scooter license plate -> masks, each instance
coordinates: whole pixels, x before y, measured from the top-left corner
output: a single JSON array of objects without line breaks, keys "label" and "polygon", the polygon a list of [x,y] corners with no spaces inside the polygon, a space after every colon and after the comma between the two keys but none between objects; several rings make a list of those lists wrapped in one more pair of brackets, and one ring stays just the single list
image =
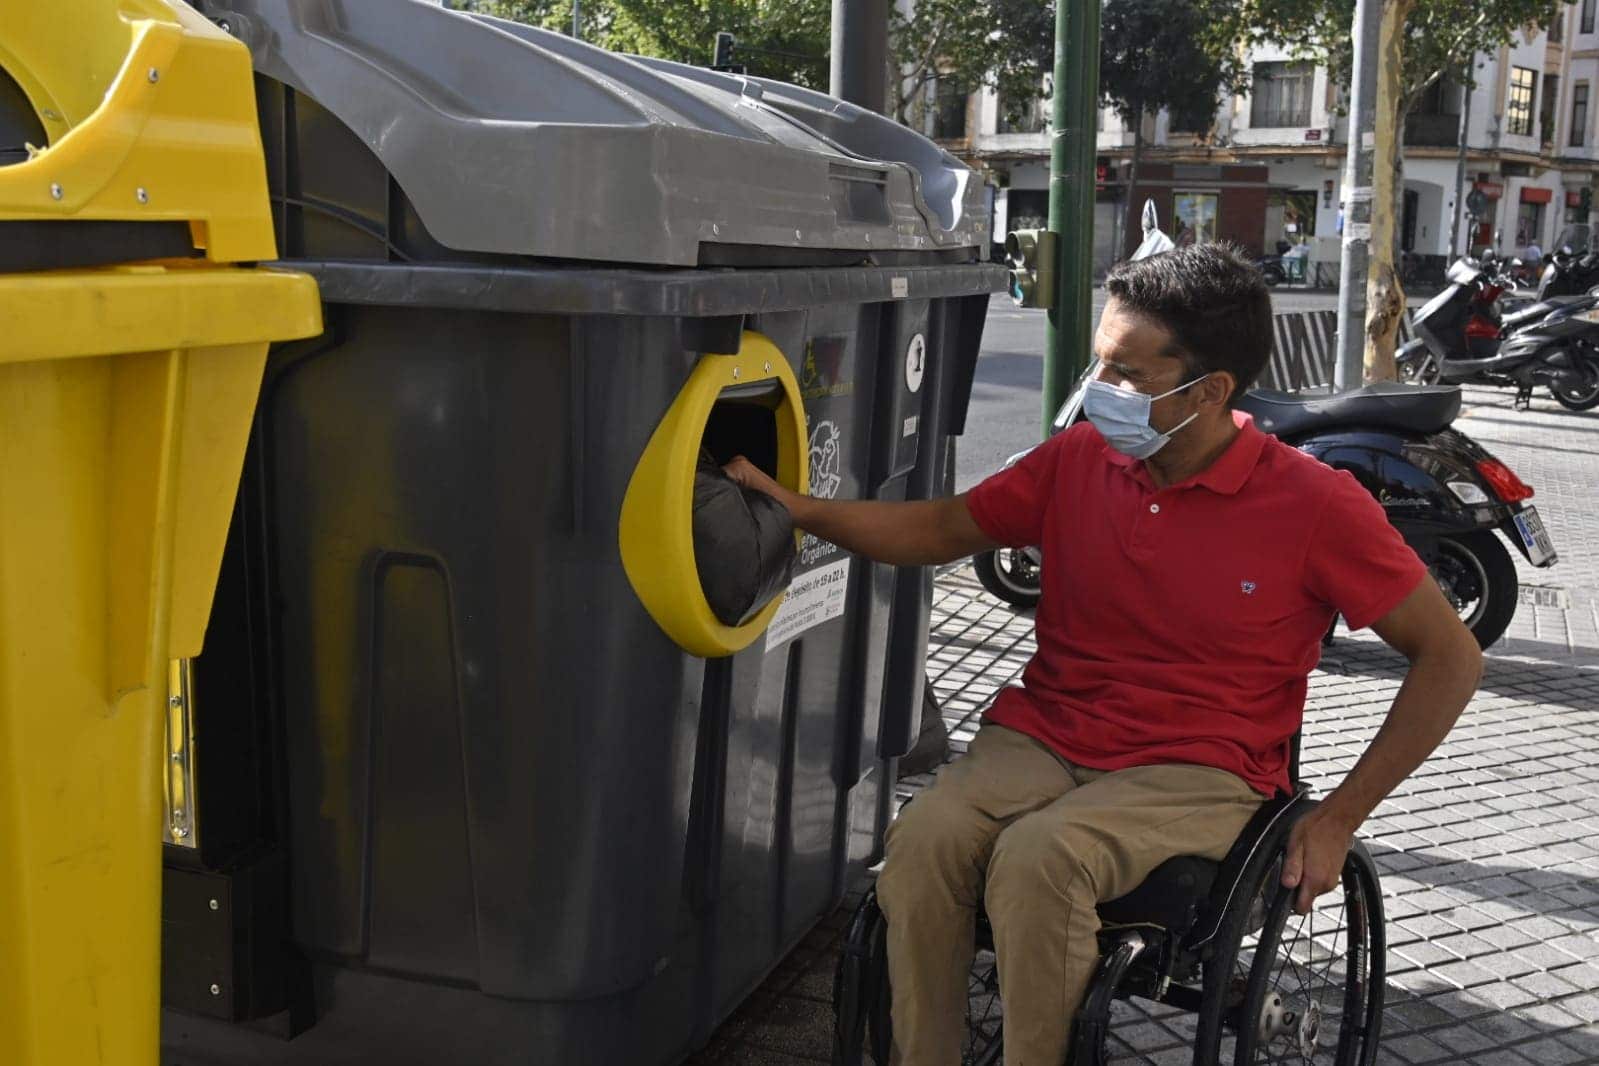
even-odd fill
[{"label": "scooter license plate", "polygon": [[1529,561],[1536,567],[1547,566],[1556,559],[1556,551],[1535,507],[1530,506],[1514,516],[1514,523],[1528,554]]}]

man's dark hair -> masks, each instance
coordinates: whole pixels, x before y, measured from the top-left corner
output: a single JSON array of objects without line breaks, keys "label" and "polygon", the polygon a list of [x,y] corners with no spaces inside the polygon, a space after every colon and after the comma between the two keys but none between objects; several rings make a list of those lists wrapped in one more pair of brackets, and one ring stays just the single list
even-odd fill
[{"label": "man's dark hair", "polygon": [[1108,273],[1105,290],[1127,309],[1145,315],[1166,329],[1176,341],[1176,350],[1167,352],[1185,362],[1188,381],[1219,370],[1232,373],[1238,384],[1228,403],[1233,405],[1254,382],[1268,362],[1271,346],[1272,315],[1269,292],[1259,269],[1235,246],[1225,243],[1209,243],[1178,248],[1140,260],[1119,263]]}]

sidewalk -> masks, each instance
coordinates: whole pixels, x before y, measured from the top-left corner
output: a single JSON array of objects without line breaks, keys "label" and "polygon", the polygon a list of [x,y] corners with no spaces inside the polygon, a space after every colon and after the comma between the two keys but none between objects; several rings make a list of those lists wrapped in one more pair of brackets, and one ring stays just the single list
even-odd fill
[{"label": "sidewalk", "polygon": [[[1361,832],[1382,870],[1389,942],[1386,1019],[1379,1064],[1599,1064],[1599,736],[1599,413],[1569,413],[1541,395],[1530,412],[1515,412],[1508,394],[1471,389],[1459,425],[1537,490],[1536,502],[1562,559],[1550,570],[1523,569],[1523,604],[1507,636],[1490,651],[1481,691],[1439,751],[1379,809]],[[966,565],[939,576],[928,664],[957,754],[963,752],[995,691],[1018,678],[1033,649],[1031,621],[987,595]],[[830,1061],[831,983],[842,927],[847,908],[828,918],[691,1063],[783,1066]],[[1307,780],[1322,792],[1334,787],[1374,735],[1403,678],[1405,662],[1369,634],[1341,634],[1310,681],[1303,761]],[[1190,1062],[1189,1015],[1139,1002],[1119,1004],[1111,1045],[1115,1063],[1176,1066]],[[905,797],[932,781],[924,775],[901,782]]]}]

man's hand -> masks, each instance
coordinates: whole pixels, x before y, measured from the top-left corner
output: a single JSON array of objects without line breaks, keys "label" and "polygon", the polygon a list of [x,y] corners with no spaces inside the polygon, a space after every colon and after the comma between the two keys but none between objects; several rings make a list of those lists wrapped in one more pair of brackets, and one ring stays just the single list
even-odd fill
[{"label": "man's hand", "polygon": [[724,473],[744,489],[758,491],[781,501],[788,491],[741,454],[724,467]]},{"label": "man's hand", "polygon": [[1298,887],[1295,910],[1306,914],[1317,896],[1336,886],[1354,832],[1386,796],[1429,756],[1450,730],[1474,692],[1481,674],[1481,654],[1474,638],[1431,578],[1424,578],[1402,602],[1373,625],[1379,637],[1410,659],[1411,667],[1389,713],[1374,739],[1342,783],[1317,807],[1302,818],[1291,831],[1282,877],[1284,887]]},{"label": "man's hand", "polygon": [[1333,809],[1323,805],[1313,809],[1296,823],[1289,836],[1281,880],[1283,887],[1299,889],[1294,902],[1295,912],[1307,915],[1317,897],[1337,886],[1340,880],[1345,857],[1352,844],[1354,832],[1359,824],[1351,825]]},{"label": "man's hand", "polygon": [[940,564],[999,546],[976,525],[962,496],[908,502],[831,500],[799,494],[781,485],[741,455],[725,466],[724,473],[743,488],[771,495],[789,511],[795,526],[854,553],[891,565],[908,566]]}]

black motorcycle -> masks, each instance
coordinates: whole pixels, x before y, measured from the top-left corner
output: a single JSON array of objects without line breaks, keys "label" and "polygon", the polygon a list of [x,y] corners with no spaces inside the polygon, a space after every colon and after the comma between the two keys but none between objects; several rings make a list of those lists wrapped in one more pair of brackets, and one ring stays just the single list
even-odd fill
[{"label": "black motorcycle", "polygon": [[1537,298],[1541,301],[1557,296],[1584,294],[1599,283],[1599,251],[1590,251],[1579,255],[1568,246],[1557,249],[1551,254],[1540,275],[1537,290]]},{"label": "black motorcycle", "polygon": [[1502,281],[1476,260],[1459,259],[1447,271],[1448,287],[1420,309],[1414,319],[1415,336],[1395,353],[1400,380],[1416,384],[1480,384],[1517,389],[1516,407],[1526,409],[1534,389],[1543,386],[1560,405],[1579,412],[1599,406],[1599,295],[1558,295],[1499,318],[1493,306]]},{"label": "black motorcycle", "polygon": [[[1261,429],[1338,469],[1346,469],[1381,503],[1390,522],[1428,566],[1438,584],[1483,648],[1503,635],[1519,604],[1517,570],[1499,532],[1535,567],[1553,566],[1558,556],[1535,508],[1527,502],[1534,493],[1509,468],[1451,425],[1461,407],[1458,387],[1380,383],[1342,394],[1291,394],[1265,390],[1250,391],[1239,403]],[[1020,608],[1033,607],[1039,597],[1042,558],[1037,548],[999,549],[973,558],[977,576],[990,593]],[[1058,432],[1079,419],[1085,377],[1057,417],[1052,432]]]}]

